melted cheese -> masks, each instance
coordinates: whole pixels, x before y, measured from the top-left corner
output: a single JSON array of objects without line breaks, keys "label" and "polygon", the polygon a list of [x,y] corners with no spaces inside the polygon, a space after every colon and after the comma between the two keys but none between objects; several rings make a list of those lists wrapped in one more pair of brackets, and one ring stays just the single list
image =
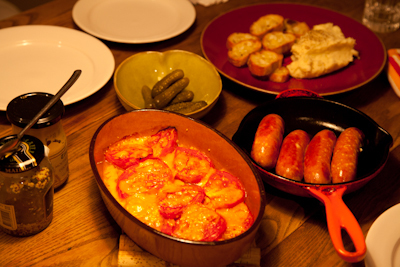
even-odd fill
[{"label": "melted cheese", "polygon": [[104,161],[104,172],[103,179],[104,183],[114,197],[114,198],[118,200],[120,199],[117,192],[117,183],[118,177],[122,174],[124,170],[117,167],[113,165],[106,161]]},{"label": "melted cheese", "polygon": [[356,40],[350,37],[346,38],[339,27],[335,26],[331,23],[327,23],[314,26],[313,29],[298,39],[298,41],[293,45],[291,50],[292,54],[292,62],[287,67],[292,77],[297,78],[314,78],[337,70],[346,66],[353,61],[354,56],[358,56],[358,52],[354,48]]},{"label": "melted cheese", "polygon": [[[166,182],[163,188],[156,192],[149,193],[145,192],[131,192],[128,197],[124,198],[120,196],[117,189],[118,180],[125,170],[105,160],[103,162],[103,180],[105,185],[113,196],[128,212],[147,225],[162,232],[173,235],[172,230],[175,226],[177,220],[164,218],[159,211],[159,198],[168,191],[173,191],[176,186],[185,184],[183,181],[176,179]],[[208,199],[207,209],[223,218],[220,223],[226,226],[228,230],[222,237],[222,239],[232,238],[247,230],[251,225],[253,221],[248,219],[250,212],[246,204],[242,202],[233,208],[220,210],[217,214]],[[208,221],[201,220],[205,215],[200,213],[196,215],[199,219],[198,221],[192,222],[191,231],[185,232],[187,236],[181,237],[191,240],[202,240],[204,228],[198,226]],[[117,149],[121,149],[121,153],[127,144],[142,146],[149,137],[125,138],[113,145]],[[177,172],[175,165],[175,150],[170,153],[162,157],[158,157],[169,167],[174,177]],[[212,166],[197,185],[203,188],[212,174],[218,170]],[[129,191],[129,188],[124,188],[120,185],[121,191],[125,192]],[[227,189],[225,195],[230,195]],[[215,230],[222,225],[216,225]],[[185,220],[181,220],[181,223],[185,224]],[[197,149],[191,146],[190,149]]]}]

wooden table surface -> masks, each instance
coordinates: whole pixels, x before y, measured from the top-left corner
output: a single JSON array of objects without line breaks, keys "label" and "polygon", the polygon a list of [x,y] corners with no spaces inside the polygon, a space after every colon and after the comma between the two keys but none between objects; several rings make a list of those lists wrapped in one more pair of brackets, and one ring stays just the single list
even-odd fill
[{"label": "wooden table surface", "polygon": [[[97,93],[77,103],[68,106],[62,123],[67,134],[70,176],[66,185],[55,192],[54,207],[54,219],[48,228],[35,236],[19,238],[0,232],[0,266],[117,266],[118,242],[121,230],[109,214],[101,198],[90,167],[88,153],[90,140],[100,124],[110,117],[125,112],[118,100],[111,80]],[[327,228],[324,206],[317,199],[292,196],[265,185],[267,196],[267,204],[264,217],[256,238],[256,245],[261,248],[261,266],[364,266],[363,262],[352,264],[342,261],[334,250]],[[356,90],[326,98],[352,106],[364,112],[392,135],[394,142],[388,161],[382,172],[365,186],[353,193],[344,196],[344,201],[357,219],[365,236],[376,218],[388,208],[400,202],[400,147],[400,101],[391,88],[384,72],[374,80]],[[207,7],[195,5],[197,15],[195,23],[188,31],[172,39],[152,44],[121,44],[110,42],[104,42],[112,51],[117,66],[126,58],[138,52],[147,50],[162,51],[173,49],[182,49],[202,55],[200,40],[201,32],[211,20],[222,13],[235,8],[250,4],[270,2],[253,0],[229,0],[228,2]],[[273,99],[275,96],[249,90],[222,77],[223,81],[223,91],[219,101],[209,115],[201,119],[231,138],[245,114],[262,102]],[[71,10],[77,0],[55,0],[0,22],[0,29],[25,24],[56,25],[70,28],[79,29],[72,19]],[[293,2],[305,3],[331,9],[361,21],[364,1],[302,0]],[[381,38],[387,49],[400,47],[400,31],[388,34],[376,34]],[[0,112],[0,137],[10,134],[10,125],[6,118],[5,112]],[[350,241],[345,239],[347,247]]]}]

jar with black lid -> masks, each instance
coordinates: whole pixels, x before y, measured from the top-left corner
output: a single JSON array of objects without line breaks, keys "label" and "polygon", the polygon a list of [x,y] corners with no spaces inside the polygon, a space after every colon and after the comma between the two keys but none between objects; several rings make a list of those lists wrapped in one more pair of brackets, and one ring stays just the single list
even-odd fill
[{"label": "jar with black lid", "polygon": [[[22,137],[17,151],[11,154],[10,153],[0,160],[0,228],[5,232],[11,235],[18,236],[27,236],[35,234],[45,229],[51,223],[53,216],[53,202],[54,190],[53,169],[50,162],[47,157],[48,150],[38,138],[26,135]],[[16,135],[12,135],[0,139],[0,146],[7,142],[7,141],[16,137]]]},{"label": "jar with black lid", "polygon": [[[67,140],[61,121],[61,119],[65,111],[64,105],[61,100],[59,100],[43,115],[34,126],[25,133],[34,136],[41,140],[42,143],[50,149],[49,158],[54,170],[54,187],[56,188],[65,183],[69,176],[69,172],[67,148]],[[6,113],[8,119],[12,125],[12,130],[13,134],[19,133],[44,106],[49,102],[53,95],[48,93],[37,93],[29,93],[16,97],[8,104]]]}]

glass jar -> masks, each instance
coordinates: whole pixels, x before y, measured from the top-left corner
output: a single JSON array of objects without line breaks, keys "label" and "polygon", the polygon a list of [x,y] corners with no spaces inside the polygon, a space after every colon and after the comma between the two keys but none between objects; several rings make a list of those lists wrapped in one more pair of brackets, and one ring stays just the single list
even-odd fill
[{"label": "glass jar", "polygon": [[[39,139],[25,134],[21,140],[17,151],[12,154],[8,154],[4,158],[0,160],[0,228],[5,232],[11,235],[18,236],[26,236],[35,234],[46,228],[52,220],[53,216],[53,202],[54,190],[53,169],[46,155],[47,149]],[[0,146],[9,140],[15,138],[16,134],[0,139]]]},{"label": "glass jar", "polygon": [[[60,99],[50,110],[43,115],[33,127],[26,132],[26,134],[34,136],[40,139],[42,143],[50,149],[49,159],[54,169],[54,187],[56,188],[65,183],[69,176],[69,172],[67,148],[67,139],[63,127],[61,123],[61,119],[65,111],[64,106]],[[7,105],[7,117],[12,125],[12,133],[15,134],[19,133],[44,106],[49,102],[53,95],[46,93],[29,93],[15,98]]]}]

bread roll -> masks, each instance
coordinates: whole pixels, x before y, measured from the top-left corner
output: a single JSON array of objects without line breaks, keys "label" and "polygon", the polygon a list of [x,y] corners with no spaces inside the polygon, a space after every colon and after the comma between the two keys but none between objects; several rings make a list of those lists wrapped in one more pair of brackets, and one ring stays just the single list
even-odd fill
[{"label": "bread roll", "polygon": [[253,22],[251,26],[250,27],[250,33],[261,38],[263,36],[267,33],[273,31],[282,31],[284,27],[284,18],[280,15],[273,14],[269,14],[259,18],[257,21]]},{"label": "bread roll", "polygon": [[232,49],[228,51],[228,59],[234,66],[239,67],[245,66],[250,55],[251,54],[255,52],[260,50],[262,47],[261,41],[257,40],[246,40],[241,42],[240,42],[232,47]]},{"label": "bread roll", "polygon": [[290,33],[294,34],[297,38],[303,35],[310,30],[309,26],[304,22],[300,22],[290,19],[285,19],[284,22],[284,32]]},{"label": "bread roll", "polygon": [[266,50],[262,50],[251,54],[248,61],[248,67],[251,73],[255,76],[261,77],[270,75],[271,74],[278,68],[282,65],[283,55],[281,54],[276,53],[272,51]]},{"label": "bread roll", "polygon": [[232,49],[234,45],[238,44],[240,42],[247,40],[258,40],[258,37],[255,36],[249,33],[234,32],[228,36],[226,45],[228,49]]},{"label": "bread roll", "polygon": [[263,48],[266,50],[270,50],[279,54],[285,54],[289,52],[290,52],[291,48],[295,42],[296,41],[296,37],[294,34],[290,33],[286,33],[274,31],[269,33],[268,33],[263,37],[262,42]]},{"label": "bread roll", "polygon": [[290,76],[288,69],[284,66],[282,66],[278,68],[269,76],[269,80],[273,82],[282,83],[287,82]]}]

